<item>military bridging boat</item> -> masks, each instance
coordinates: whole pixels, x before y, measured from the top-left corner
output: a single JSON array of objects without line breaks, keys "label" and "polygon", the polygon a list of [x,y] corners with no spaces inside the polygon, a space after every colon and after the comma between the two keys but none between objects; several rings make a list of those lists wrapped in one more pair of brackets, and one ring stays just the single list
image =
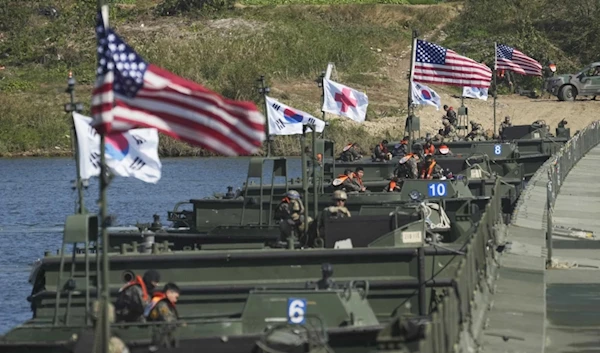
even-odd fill
[{"label": "military bridging boat", "polygon": [[[567,142],[571,133],[561,125],[553,137],[546,125],[506,127],[503,140],[446,143],[453,156],[436,156],[436,160],[448,174],[441,179],[403,179],[398,192],[380,192],[394,175],[402,155],[381,163],[362,159],[350,162],[337,162],[334,143],[317,135],[312,125],[312,150],[303,154],[301,182],[289,182],[286,157],[251,157],[245,184],[238,194],[217,198],[185,201],[194,209],[180,210],[181,202],[167,216],[173,227],[163,228],[158,218],[134,232],[111,232],[104,242],[98,228],[106,229],[97,215],[82,212],[66,218],[61,252],[46,255],[35,264],[30,274],[32,319],[6,333],[0,340],[0,349],[5,352],[86,352],[108,337],[99,334],[108,332],[131,352],[197,352],[199,347],[209,352],[452,352],[455,346],[477,338],[482,329],[487,306],[472,306],[473,299],[488,294],[495,279],[498,260],[505,248],[506,228],[527,179]],[[181,287],[181,298],[177,305],[178,319],[173,322],[116,322],[98,313],[103,291],[113,303],[120,288],[151,268]],[[279,203],[291,191],[300,191],[302,227],[275,218]],[[334,180],[347,168],[363,167],[366,193],[341,193]],[[331,205],[332,198],[344,201],[351,217],[327,217],[322,210]],[[412,115],[407,133],[418,133],[417,117]],[[263,182],[266,162],[273,163],[269,182]],[[307,125],[301,140],[305,151]],[[417,138],[411,138],[411,147],[419,145]],[[284,183],[276,184],[275,177],[284,177]],[[249,182],[258,177],[258,185]]]},{"label": "military bridging boat", "polygon": [[[169,217],[177,228],[162,228],[158,219],[136,232],[114,232],[109,235],[110,295],[114,300],[120,287],[152,267],[180,286],[183,295],[177,309],[181,314],[175,328],[165,323],[111,323],[111,332],[134,352],[157,351],[195,352],[199,344],[213,352],[270,352],[274,349],[287,352],[348,352],[384,349],[389,341],[394,342],[392,351],[414,351],[431,343],[432,318],[443,307],[457,317],[475,314],[477,309],[464,306],[464,297],[472,293],[464,276],[482,276],[482,281],[492,281],[496,258],[502,250],[504,225],[508,223],[524,183],[527,160],[521,162],[514,153],[520,143],[551,154],[561,145],[560,140],[550,143],[542,138],[515,141],[461,142],[451,146],[456,151],[475,151],[482,157],[470,162],[471,152],[456,153],[448,161],[466,166],[451,178],[433,180],[405,179],[399,192],[377,191],[382,182],[376,178],[388,174],[395,161],[336,163],[333,142],[315,136],[310,159],[304,155],[302,183],[274,184],[274,177],[287,177],[287,158],[255,157],[250,159],[247,181],[238,197],[191,200],[192,212],[170,211]],[[98,217],[90,214],[75,214],[66,219],[62,251],[56,255],[48,254],[35,265],[30,276],[33,318],[3,336],[0,345],[4,351],[87,351],[97,332],[96,317],[90,310],[99,293]],[[347,206],[353,217],[336,219],[319,218],[319,211],[329,204],[334,176],[349,165],[364,167],[366,184],[372,192],[347,194]],[[304,194],[304,211],[316,221],[304,230],[285,229],[273,217],[282,196],[290,190],[298,190]],[[512,162],[513,167],[492,168],[496,154]],[[263,183],[265,161],[273,165],[270,185]],[[447,332],[456,339],[466,322],[463,318]],[[260,179],[259,185],[253,185],[248,182],[253,176]],[[493,153],[499,145],[502,153]],[[453,308],[452,302],[463,303]],[[72,244],[72,253],[65,250]],[[438,162],[445,167],[443,157]]]}]

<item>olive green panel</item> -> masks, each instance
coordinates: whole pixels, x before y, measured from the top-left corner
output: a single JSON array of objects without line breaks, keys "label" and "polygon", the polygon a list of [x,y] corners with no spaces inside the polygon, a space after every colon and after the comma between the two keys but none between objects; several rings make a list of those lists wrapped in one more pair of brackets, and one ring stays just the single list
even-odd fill
[{"label": "olive green panel", "polygon": [[412,180],[405,180],[400,193],[402,200],[411,200],[410,194],[414,192],[420,193],[427,199],[454,198],[462,197],[464,198],[473,197],[470,191],[466,180],[462,181],[442,180],[425,180],[416,179]]},{"label": "olive green panel", "polygon": [[498,142],[483,142],[476,145],[472,145],[471,148],[470,154],[484,154],[494,159],[497,158],[501,158],[505,159],[511,157],[516,149],[517,148],[516,144],[507,142],[500,143]]},{"label": "olive green panel", "polygon": [[242,320],[245,333],[261,332],[265,326],[284,323],[322,325],[326,327],[338,327],[351,324],[352,318],[362,326],[378,324],[377,318],[369,305],[366,297],[361,297],[357,290],[328,290],[260,291],[254,290],[250,293],[242,314]]},{"label": "olive green panel", "polygon": [[98,236],[98,216],[94,214],[74,214],[68,216],[65,223],[63,241],[65,244],[70,243],[83,243],[91,241],[96,241]]},{"label": "olive green panel", "polygon": [[273,159],[273,167],[272,176],[275,177],[286,177],[286,179],[288,175],[287,166],[287,160],[288,159],[284,158]]},{"label": "olive green panel", "polygon": [[367,246],[372,247],[406,247],[410,248],[423,246],[425,239],[425,233],[424,235],[425,225],[424,220],[408,223],[405,227],[398,228],[387,234],[377,239]]}]

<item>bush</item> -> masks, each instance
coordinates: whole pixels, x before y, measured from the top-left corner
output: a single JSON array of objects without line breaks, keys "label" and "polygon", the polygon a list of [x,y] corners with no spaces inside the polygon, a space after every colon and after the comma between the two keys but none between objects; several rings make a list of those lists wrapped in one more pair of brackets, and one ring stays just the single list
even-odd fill
[{"label": "bush", "polygon": [[184,13],[194,12],[198,13],[203,12],[214,12],[232,8],[236,0],[165,0],[157,6],[155,12],[159,15],[165,16],[178,15]]}]

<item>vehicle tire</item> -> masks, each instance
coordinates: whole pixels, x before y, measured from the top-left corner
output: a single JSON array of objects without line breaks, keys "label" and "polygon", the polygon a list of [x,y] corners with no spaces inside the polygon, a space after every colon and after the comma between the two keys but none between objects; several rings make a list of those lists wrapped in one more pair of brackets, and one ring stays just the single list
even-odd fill
[{"label": "vehicle tire", "polygon": [[575,100],[576,94],[574,91],[573,87],[570,85],[566,85],[562,87],[561,88],[558,95],[560,101],[573,101]]}]

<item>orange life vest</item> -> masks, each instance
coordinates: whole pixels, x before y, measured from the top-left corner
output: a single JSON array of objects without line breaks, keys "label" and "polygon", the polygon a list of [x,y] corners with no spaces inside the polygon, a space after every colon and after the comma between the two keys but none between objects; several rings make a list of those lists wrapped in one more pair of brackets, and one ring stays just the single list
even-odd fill
[{"label": "orange life vest", "polygon": [[362,187],[364,187],[362,180],[363,179],[360,179],[356,173],[353,173],[354,179],[357,183],[358,184]]},{"label": "orange life vest", "polygon": [[428,146],[430,147],[425,147],[424,149],[424,153],[425,155],[430,154],[434,154],[435,152],[435,148],[432,144],[430,145]]},{"label": "orange life vest", "polygon": [[430,168],[427,168],[424,166],[421,173],[421,179],[432,179],[432,173],[436,164],[436,162],[434,161],[432,161],[429,167]]},{"label": "orange life vest", "polygon": [[390,192],[394,191],[395,187],[396,189],[397,184],[393,179],[388,185],[388,191]]},{"label": "orange life vest", "polygon": [[143,300],[147,302],[149,295],[146,286],[141,276],[137,275],[134,280],[131,281],[124,285],[119,291],[119,293],[127,289],[132,286],[136,285],[140,285],[143,295]]},{"label": "orange life vest", "polygon": [[168,299],[165,293],[161,292],[156,292],[150,302],[146,307],[144,311],[144,317],[148,317],[152,311],[160,301],[166,300],[168,304],[172,309],[176,310],[176,308],[174,304]]}]

